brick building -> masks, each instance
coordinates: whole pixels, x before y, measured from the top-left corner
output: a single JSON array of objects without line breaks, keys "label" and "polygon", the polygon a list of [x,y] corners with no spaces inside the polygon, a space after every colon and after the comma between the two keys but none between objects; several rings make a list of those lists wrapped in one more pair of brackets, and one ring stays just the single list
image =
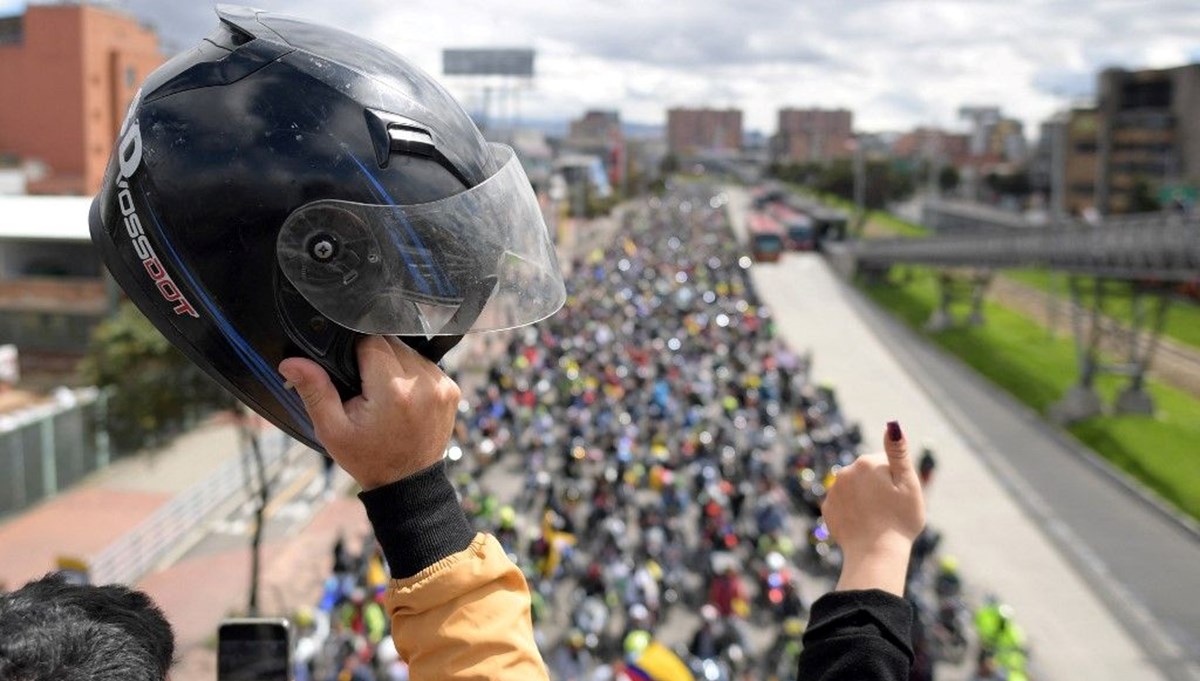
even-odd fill
[{"label": "brick building", "polygon": [[582,118],[570,122],[568,135],[564,142],[564,146],[571,151],[599,157],[603,162],[610,181],[614,186],[619,186],[624,179],[626,160],[625,140],[621,128],[620,116],[617,111],[593,110],[586,112]]},{"label": "brick building", "polygon": [[966,164],[970,156],[970,140],[967,134],[952,133],[936,128],[918,127],[901,135],[892,144],[892,154],[900,158],[928,161],[934,161],[956,167]]},{"label": "brick building", "polygon": [[835,159],[850,157],[853,153],[853,113],[845,109],[797,109],[785,108],[778,111],[778,127],[774,145],[774,158],[786,162],[824,162]]},{"label": "brick building", "polygon": [[30,5],[22,15],[0,19],[0,92],[5,100],[0,108],[0,155],[45,169],[29,178],[27,189],[30,193],[69,194],[92,194],[98,190],[112,145],[129,103],[143,79],[164,61],[156,34],[126,13],[95,5],[66,3],[58,5]]},{"label": "brick building", "polygon": [[724,110],[672,108],[668,111],[667,136],[669,153],[679,156],[689,156],[702,152],[739,152],[742,147],[742,111],[737,109],[728,109]]}]

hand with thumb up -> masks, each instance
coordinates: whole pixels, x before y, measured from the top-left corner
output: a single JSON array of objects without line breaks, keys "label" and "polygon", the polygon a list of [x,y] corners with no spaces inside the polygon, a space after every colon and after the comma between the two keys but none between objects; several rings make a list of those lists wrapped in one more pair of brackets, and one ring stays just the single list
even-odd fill
[{"label": "hand with thumb up", "polygon": [[836,590],[879,589],[903,596],[907,566],[913,541],[924,527],[925,513],[921,485],[907,448],[907,443],[898,423],[893,421],[888,423],[884,439],[884,454],[862,455],[851,465],[839,471],[822,507],[822,512],[831,533],[843,551],[843,568]]}]

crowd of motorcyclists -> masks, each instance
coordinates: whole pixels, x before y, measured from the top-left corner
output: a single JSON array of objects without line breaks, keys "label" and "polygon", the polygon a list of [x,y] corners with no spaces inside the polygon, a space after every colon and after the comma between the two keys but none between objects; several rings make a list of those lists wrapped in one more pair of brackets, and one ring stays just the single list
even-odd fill
[{"label": "crowd of motorcyclists", "polygon": [[[511,334],[485,376],[463,380],[464,400],[449,458],[463,505],[478,530],[492,532],[525,573],[533,597],[535,630],[552,678],[567,681],[623,678],[652,648],[681,662],[649,677],[720,679],[794,679],[809,602],[831,587],[840,569],[840,554],[820,516],[821,501],[840,467],[854,461],[863,440],[858,427],[844,416],[834,390],[810,378],[811,358],[788,347],[777,334],[770,311],[758,301],[744,248],[733,238],[721,195],[695,186],[628,212],[607,247],[579,255],[571,265],[567,306],[551,319]],[[918,612],[913,679],[933,679],[935,661],[966,671],[956,678],[1024,680],[1027,644],[1005,605],[992,600],[972,612],[954,558],[937,553],[938,533],[928,528],[914,547],[908,596]],[[386,584],[386,564],[371,544],[354,557],[340,541],[322,603],[299,614],[298,680],[397,681],[408,676],[389,639],[377,596]],[[937,462],[928,450],[919,461],[922,481],[931,480]]]}]

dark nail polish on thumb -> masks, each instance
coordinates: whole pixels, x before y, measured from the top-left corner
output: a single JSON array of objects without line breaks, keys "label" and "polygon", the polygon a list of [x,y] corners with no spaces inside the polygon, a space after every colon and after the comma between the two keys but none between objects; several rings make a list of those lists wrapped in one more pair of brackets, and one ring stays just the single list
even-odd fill
[{"label": "dark nail polish on thumb", "polygon": [[889,421],[887,424],[887,435],[889,440],[893,442],[898,442],[903,438],[903,434],[900,425],[897,421]]}]

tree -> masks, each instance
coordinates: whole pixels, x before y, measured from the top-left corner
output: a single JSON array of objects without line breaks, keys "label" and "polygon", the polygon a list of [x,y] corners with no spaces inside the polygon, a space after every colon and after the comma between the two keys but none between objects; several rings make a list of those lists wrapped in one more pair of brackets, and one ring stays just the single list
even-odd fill
[{"label": "tree", "polygon": [[679,171],[680,165],[678,157],[673,154],[667,154],[662,159],[659,166],[660,175],[666,176]]},{"label": "tree", "polygon": [[[851,159],[837,159],[826,164],[810,163],[778,164],[775,168],[775,178],[804,185],[822,193],[832,194],[848,201],[854,201],[854,169]],[[897,163],[885,160],[869,160],[865,166],[866,184],[866,203],[869,209],[885,208],[888,202],[905,199],[916,189],[912,170]]]},{"label": "tree", "polygon": [[1162,210],[1161,202],[1154,192],[1150,182],[1145,176],[1139,175],[1134,177],[1129,195],[1129,212],[1136,213],[1156,212]]},{"label": "tree", "polygon": [[950,192],[956,189],[960,182],[960,175],[957,169],[952,166],[943,166],[938,175],[938,185],[941,190],[945,192]]},{"label": "tree", "polygon": [[214,409],[227,408],[233,404],[232,397],[191,362],[163,336],[135,306],[125,300],[116,313],[96,327],[80,371],[89,383],[112,390],[107,406],[107,427],[111,440],[118,451],[128,451],[159,443],[182,428],[188,421]]},{"label": "tree", "polygon": [[1004,174],[994,171],[988,173],[984,179],[985,185],[998,196],[1011,196],[1020,198],[1027,197],[1033,190],[1028,172],[1022,170]]}]

